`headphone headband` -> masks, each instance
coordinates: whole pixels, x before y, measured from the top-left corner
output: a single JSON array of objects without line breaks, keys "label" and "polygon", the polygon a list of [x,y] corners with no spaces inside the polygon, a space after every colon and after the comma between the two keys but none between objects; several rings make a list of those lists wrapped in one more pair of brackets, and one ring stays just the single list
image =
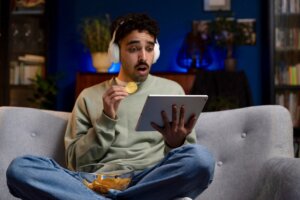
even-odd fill
[{"label": "headphone headband", "polygon": [[[108,56],[109,56],[111,62],[116,63],[120,62],[120,50],[118,45],[115,41],[116,34],[120,26],[124,24],[125,22],[125,20],[122,20],[119,24],[115,29],[113,33],[112,38],[109,44],[108,52]],[[154,54],[153,65],[157,61],[160,55],[160,48],[157,38],[156,41],[154,45]],[[126,21],[130,21],[132,19],[129,19]]]}]

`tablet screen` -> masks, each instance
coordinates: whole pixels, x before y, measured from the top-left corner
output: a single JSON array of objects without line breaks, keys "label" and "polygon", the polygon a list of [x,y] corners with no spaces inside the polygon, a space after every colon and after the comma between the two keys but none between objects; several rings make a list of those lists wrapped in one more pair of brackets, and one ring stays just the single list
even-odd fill
[{"label": "tablet screen", "polygon": [[[163,126],[163,121],[161,115],[161,111],[165,111],[167,114],[169,120],[172,120],[172,105],[176,104],[179,109],[183,104],[185,108],[185,122],[187,122],[189,118],[192,114],[195,114],[197,119],[202,111],[209,96],[205,95],[149,95],[146,100],[146,101],[142,110],[136,127],[136,131],[156,131],[151,127],[151,122],[154,122],[160,126]],[[179,110],[178,113],[178,120],[179,118]]]}]

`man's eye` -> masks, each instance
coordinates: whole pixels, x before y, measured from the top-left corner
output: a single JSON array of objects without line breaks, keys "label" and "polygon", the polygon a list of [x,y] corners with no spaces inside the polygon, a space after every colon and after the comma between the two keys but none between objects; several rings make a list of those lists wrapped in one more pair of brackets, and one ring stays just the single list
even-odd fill
[{"label": "man's eye", "polygon": [[137,47],[131,47],[128,49],[130,53],[133,53],[139,50],[139,48]]},{"label": "man's eye", "polygon": [[146,49],[147,52],[152,52],[154,49],[154,47],[152,46],[148,47]]}]

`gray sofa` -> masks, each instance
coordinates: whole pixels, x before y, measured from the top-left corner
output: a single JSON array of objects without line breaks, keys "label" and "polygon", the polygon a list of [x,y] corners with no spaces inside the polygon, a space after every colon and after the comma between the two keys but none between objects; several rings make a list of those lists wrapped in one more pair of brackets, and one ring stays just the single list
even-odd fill
[{"label": "gray sofa", "polygon": [[[293,141],[292,124],[289,112],[283,106],[273,106],[258,106],[232,110],[202,113],[197,123],[196,128],[198,143],[205,145],[212,151],[216,160],[215,173],[215,177],[210,187],[202,194],[196,200],[253,200],[257,199],[264,200],[300,200],[300,160],[293,157]],[[14,199],[9,193],[6,184],[5,175],[6,169],[12,159],[19,155],[29,154],[42,155],[52,157],[62,165],[64,165],[64,156],[63,137],[69,113],[41,110],[28,108],[6,107],[0,107],[0,200],[7,200]]]}]

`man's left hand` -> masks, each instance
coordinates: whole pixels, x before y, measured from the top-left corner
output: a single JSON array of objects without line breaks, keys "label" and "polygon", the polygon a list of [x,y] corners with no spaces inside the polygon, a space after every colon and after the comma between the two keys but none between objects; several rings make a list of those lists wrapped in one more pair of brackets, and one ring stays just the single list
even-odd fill
[{"label": "man's left hand", "polygon": [[188,134],[190,134],[192,131],[196,122],[196,118],[194,114],[190,116],[189,120],[185,124],[185,111],[184,106],[180,106],[179,120],[178,117],[178,110],[177,105],[173,105],[172,108],[172,121],[169,120],[166,112],[162,111],[161,115],[163,120],[164,126],[162,127],[153,122],[152,121],[151,126],[162,134],[167,145],[171,147],[171,148],[175,148],[181,146],[184,142]]}]

